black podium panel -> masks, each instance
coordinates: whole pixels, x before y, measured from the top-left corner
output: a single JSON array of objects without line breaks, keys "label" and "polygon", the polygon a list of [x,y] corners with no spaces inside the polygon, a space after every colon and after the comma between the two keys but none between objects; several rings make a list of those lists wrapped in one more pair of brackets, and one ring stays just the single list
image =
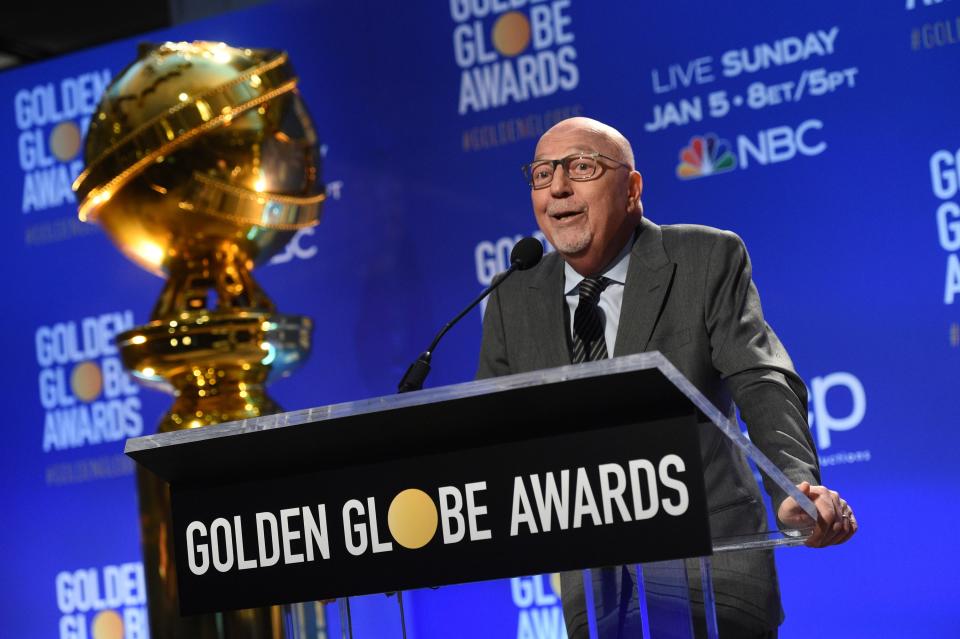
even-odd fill
[{"label": "black podium panel", "polygon": [[407,459],[227,485],[176,487],[171,495],[182,614],[340,597],[553,571],[705,555],[711,552],[696,426],[692,417],[614,427]]}]

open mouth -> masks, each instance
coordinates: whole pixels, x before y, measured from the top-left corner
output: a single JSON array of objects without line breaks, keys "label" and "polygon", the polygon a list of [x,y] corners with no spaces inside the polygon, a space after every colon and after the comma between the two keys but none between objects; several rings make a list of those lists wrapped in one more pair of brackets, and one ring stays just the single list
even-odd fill
[{"label": "open mouth", "polygon": [[572,210],[570,211],[555,211],[549,213],[550,217],[558,221],[563,221],[582,214],[584,212],[581,210]]}]

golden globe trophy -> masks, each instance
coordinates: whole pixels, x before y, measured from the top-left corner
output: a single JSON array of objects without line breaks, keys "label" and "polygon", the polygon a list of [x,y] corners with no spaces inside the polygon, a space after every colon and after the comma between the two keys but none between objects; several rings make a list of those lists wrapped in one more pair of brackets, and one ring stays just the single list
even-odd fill
[{"label": "golden globe trophy", "polygon": [[[297,80],[284,52],[233,48],[223,43],[183,42],[141,48],[139,58],[118,75],[105,92],[90,125],[85,148],[86,167],[74,184],[81,220],[99,223],[126,256],[167,281],[148,323],[116,337],[125,367],[143,384],[171,392],[176,399],[159,424],[159,432],[190,428],[277,412],[281,409],[264,393],[267,382],[291,373],[309,354],[311,327],[309,318],[279,314],[250,271],[280,251],[297,230],[317,223],[324,198],[316,133],[297,89]],[[165,485],[150,474],[138,471],[141,522],[151,630],[153,638],[280,637],[285,632],[279,608],[180,618],[169,521],[169,494]]]}]

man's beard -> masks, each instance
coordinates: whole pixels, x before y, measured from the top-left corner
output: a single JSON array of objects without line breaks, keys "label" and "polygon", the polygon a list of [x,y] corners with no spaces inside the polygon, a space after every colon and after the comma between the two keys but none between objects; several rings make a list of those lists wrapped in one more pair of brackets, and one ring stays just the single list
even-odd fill
[{"label": "man's beard", "polygon": [[586,228],[563,230],[556,234],[552,242],[555,248],[559,253],[572,255],[581,252],[589,246],[592,240],[592,232]]}]

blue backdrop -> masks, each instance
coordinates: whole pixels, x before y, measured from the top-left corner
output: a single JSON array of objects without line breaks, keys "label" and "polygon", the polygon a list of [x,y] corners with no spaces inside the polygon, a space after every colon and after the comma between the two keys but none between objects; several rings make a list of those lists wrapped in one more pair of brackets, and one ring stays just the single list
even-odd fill
[{"label": "blue backdrop", "polygon": [[[787,4],[745,0],[733,3],[553,0],[454,0],[430,3],[276,3],[0,74],[0,182],[5,236],[11,240],[1,258],[7,284],[3,317],[7,359],[4,444],[1,448],[4,513],[0,637],[107,637],[108,622],[119,617],[129,638],[147,636],[132,465],[121,455],[124,437],[152,432],[171,398],[135,386],[120,372],[112,335],[146,320],[163,282],[128,263],[98,228],[78,223],[69,185],[82,165],[78,141],[107,81],[134,58],[136,41],[201,39],[288,50],[324,146],[329,199],[320,227],[299,233],[289,249],[255,274],[282,311],[315,319],[314,352],[300,373],[272,387],[272,395],[288,410],[392,393],[404,369],[440,326],[500,270],[516,238],[537,231],[519,166],[531,158],[536,138],[556,120],[581,113],[613,124],[632,141],[645,182],[644,211],[657,223],[695,222],[734,230],[747,241],[767,316],[811,389],[811,418],[827,484],[840,490],[856,508],[862,532],[842,548],[784,551],[778,557],[787,621],[781,636],[957,636],[960,631],[951,566],[959,484],[953,457],[960,444],[960,115],[960,4],[946,0],[844,0]],[[535,578],[446,588],[409,595],[414,637],[562,637],[559,609],[548,583]],[[435,357],[431,386],[469,380],[475,371],[481,316],[477,310],[447,337]],[[363,624],[377,624],[387,609],[382,597],[358,603]],[[102,389],[85,383],[100,372]]]}]

